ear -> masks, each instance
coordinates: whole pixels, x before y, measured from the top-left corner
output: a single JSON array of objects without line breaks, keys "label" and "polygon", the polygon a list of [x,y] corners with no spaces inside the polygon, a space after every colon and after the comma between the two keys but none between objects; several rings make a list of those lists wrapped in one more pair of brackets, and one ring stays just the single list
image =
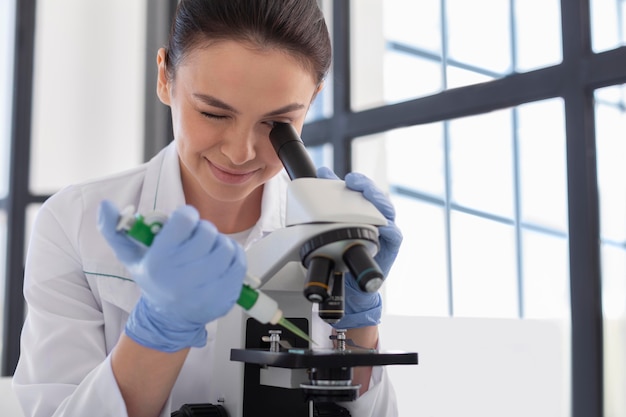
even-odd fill
[{"label": "ear", "polygon": [[313,94],[309,103],[309,110],[310,108],[310,107],[313,103],[318,95],[320,93],[324,86],[324,81],[322,81],[316,88],[313,93]]},{"label": "ear", "polygon": [[156,61],[158,69],[157,82],[157,95],[162,103],[166,105],[170,105],[170,83],[167,75],[166,60],[166,51],[163,47],[158,50]]},{"label": "ear", "polygon": [[325,81],[322,81],[317,87],[315,90],[311,101],[313,101],[322,90],[323,89],[325,85]]}]

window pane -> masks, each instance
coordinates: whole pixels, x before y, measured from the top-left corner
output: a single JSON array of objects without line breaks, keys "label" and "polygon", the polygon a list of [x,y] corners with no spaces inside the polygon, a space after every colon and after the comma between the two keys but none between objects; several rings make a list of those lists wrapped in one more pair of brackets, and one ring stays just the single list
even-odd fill
[{"label": "window pane", "polygon": [[307,150],[312,159],[313,163],[316,167],[320,167],[324,166],[333,169],[333,149],[332,144],[328,143],[323,145],[307,147]]},{"label": "window pane", "polygon": [[[440,57],[442,32],[441,21],[441,0],[423,0],[417,1],[395,0],[385,0],[379,3],[383,5],[383,24],[384,36],[387,41],[399,43],[429,52]],[[363,7],[360,0],[355,0],[351,6],[356,7]]]},{"label": "window pane", "polygon": [[441,123],[389,131],[384,134],[358,138],[352,142],[353,170],[364,173],[374,180],[380,187],[389,192],[396,209],[396,223],[403,232],[404,238],[400,252],[384,286],[385,308],[386,314],[430,316],[447,316],[449,312],[448,300],[449,296],[446,247],[446,217],[443,205],[445,188],[444,164],[443,128]]},{"label": "window pane", "polygon": [[592,37],[592,47],[594,51],[599,52],[616,48],[624,44],[626,29],[624,25],[625,11],[625,6],[623,1],[619,0],[590,0],[591,25]]},{"label": "window pane", "polygon": [[514,227],[464,213],[452,212],[451,219],[452,274],[454,316],[488,317],[518,317],[517,268]]},{"label": "window pane", "polygon": [[[425,0],[413,2],[408,2],[404,0],[385,0],[383,4],[383,37],[386,43],[384,55],[384,102],[391,103],[403,101],[436,93],[443,89],[443,84],[441,42],[442,37],[441,26],[441,0]],[[359,44],[361,40],[357,38],[355,42]]]},{"label": "window pane", "polygon": [[384,287],[385,307],[385,314],[416,316],[447,316],[449,312],[449,295],[445,224],[445,210],[441,207],[424,203],[402,195],[392,194],[392,201],[396,209],[396,223],[403,232],[404,237],[401,250],[395,262]]},{"label": "window pane", "polygon": [[562,58],[562,49],[560,4],[560,0],[523,0],[514,2],[514,15],[516,31],[516,71],[523,72],[561,63]]},{"label": "window pane", "polygon": [[[4,315],[5,310],[4,305],[5,298],[6,260],[7,230],[7,220],[6,211],[2,210],[0,213],[0,281],[0,334],[4,334],[4,324],[5,326]],[[0,337],[0,356],[2,355],[3,349],[3,337]]]},{"label": "window pane", "polygon": [[626,252],[623,247],[616,247],[604,244],[601,251],[602,261],[602,290],[604,318],[603,322],[604,340],[604,400],[605,416],[610,417],[620,417],[626,414],[626,398],[624,394],[626,390],[626,358],[624,352],[626,352],[626,304],[624,295],[626,294]]},{"label": "window pane", "polygon": [[566,146],[563,103],[561,99],[554,99],[523,105],[517,108],[519,161],[521,197],[520,201],[522,222],[554,229],[564,234],[568,228],[567,199]]},{"label": "window pane", "polygon": [[523,287],[523,313],[525,318],[538,318],[542,319],[551,318],[569,320],[570,311],[569,258],[569,243],[566,237],[555,236],[526,230],[522,233]]},{"label": "window pane", "polygon": [[[333,111],[332,104],[333,95],[332,94],[334,77],[331,63],[331,69],[326,79],[322,91],[317,96],[311,106],[306,116],[306,123],[330,117]],[[319,0],[318,3],[319,3],[325,18],[327,27],[331,36],[331,43],[333,30],[332,23],[332,0]]]},{"label": "window pane", "polygon": [[512,119],[510,110],[503,110],[480,115],[458,119],[450,121],[450,154],[451,178],[451,196],[454,203],[470,209],[486,211],[494,215],[513,217],[514,201]]},{"label": "window pane", "polygon": [[450,59],[460,64],[484,69],[501,75],[511,70],[511,35],[509,2],[498,0],[446,0],[447,7],[446,14],[448,33],[448,50]]},{"label": "window pane", "polygon": [[414,192],[434,197],[442,201],[445,197],[445,156],[443,122],[398,129],[387,132],[385,152],[388,161],[387,172],[389,182],[395,186],[405,188]]},{"label": "window pane", "polygon": [[495,78],[495,74],[482,71],[478,71],[474,68],[469,68],[451,64],[446,67],[447,87],[450,88],[454,88],[491,81]]},{"label": "window pane", "polygon": [[418,97],[434,94],[441,91],[443,86],[443,82],[440,62],[430,59],[417,56],[408,53],[391,50],[384,53],[384,83],[383,87],[384,93],[384,103],[390,104],[409,100]]},{"label": "window pane", "polygon": [[6,198],[8,191],[8,179],[10,155],[12,107],[13,91],[13,64],[14,40],[15,2],[9,0],[0,2],[0,199]]},{"label": "window pane", "polygon": [[626,116],[623,97],[624,85],[606,88],[596,91],[595,98],[597,173],[600,205],[599,209],[600,219],[603,312],[604,316],[604,350],[605,408],[607,417],[626,415],[626,400],[623,394],[626,390],[626,361],[624,355],[626,348],[626,275],[626,167],[626,142],[623,135],[626,124]]},{"label": "window pane", "polygon": [[599,97],[609,97],[608,92],[602,90],[612,90],[616,97],[623,87],[619,86],[600,90],[596,96],[596,141],[597,169],[600,204],[600,219],[601,237],[605,240],[623,244],[626,240],[626,166],[624,162],[626,158],[626,143],[622,134],[626,128],[626,118],[623,108],[624,100],[607,101]]},{"label": "window pane", "polygon": [[393,0],[352,0],[351,5],[351,88],[351,108],[356,111],[426,96],[448,89],[489,81],[516,72],[529,71],[561,62],[560,0],[528,0],[513,2],[497,0],[421,0],[417,1]]},{"label": "window pane", "polygon": [[[12,118],[13,79],[15,15],[15,2],[10,0],[0,2],[0,201],[7,201],[9,184],[9,171]],[[7,213],[5,209],[5,204],[0,203],[0,335],[4,334],[4,311],[6,270],[7,222]],[[0,358],[3,354],[3,340],[0,336]]]},{"label": "window pane", "polygon": [[440,0],[424,0],[407,2],[403,0],[354,0],[350,2],[351,18],[351,108],[356,111],[378,106],[388,103],[395,103],[440,92],[444,87],[442,60],[442,52],[441,11]]},{"label": "window pane", "polygon": [[[396,129],[380,134],[357,138],[353,142],[353,170],[365,173],[390,193],[398,214],[397,222],[402,228],[405,240],[385,290],[387,314],[418,315],[422,316],[447,314],[492,317],[569,318],[569,274],[565,129],[562,99],[551,99],[504,110],[442,122]],[[415,289],[413,296],[402,290],[407,286]],[[408,297],[416,297],[420,302],[410,303]]]},{"label": "window pane", "polygon": [[52,193],[65,185],[137,165],[143,158],[143,126],[145,34],[145,16],[146,2],[117,0],[102,2],[87,2],[80,0],[45,0],[38,2],[36,27],[31,169],[31,191],[38,194]]}]

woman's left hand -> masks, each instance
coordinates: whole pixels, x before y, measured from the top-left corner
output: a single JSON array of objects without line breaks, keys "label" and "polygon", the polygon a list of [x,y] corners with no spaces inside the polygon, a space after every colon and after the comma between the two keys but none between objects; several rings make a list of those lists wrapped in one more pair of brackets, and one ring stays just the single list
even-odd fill
[{"label": "woman's left hand", "polygon": [[[348,173],[345,178],[345,184],[350,189],[359,192],[379,210],[387,220],[387,226],[379,226],[379,250],[374,259],[381,269],[386,278],[398,254],[403,237],[401,231],[395,224],[395,209],[388,197],[378,188],[372,180],[360,173]],[[345,286],[345,314],[343,319],[332,325],[336,328],[348,329],[374,325],[379,323],[382,310],[382,305],[379,293],[368,293],[361,291],[351,274],[347,274]],[[339,179],[328,167],[322,167],[317,170],[318,178],[331,179]]]}]

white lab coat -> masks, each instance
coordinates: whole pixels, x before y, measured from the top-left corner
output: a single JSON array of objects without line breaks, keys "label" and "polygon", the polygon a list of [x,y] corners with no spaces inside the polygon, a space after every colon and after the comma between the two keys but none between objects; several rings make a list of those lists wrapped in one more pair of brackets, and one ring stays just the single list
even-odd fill
[{"label": "white lab coat", "polygon": [[[176,150],[173,142],[147,163],[126,172],[78,185],[67,187],[47,200],[38,213],[29,246],[26,262],[24,293],[29,308],[21,338],[21,355],[12,384],[27,417],[127,416],[125,405],[111,369],[110,355],[140,294],[140,290],[99,233],[96,226],[98,206],[103,199],[109,199],[121,208],[133,204],[141,213],[157,210],[168,213],[185,203]],[[168,417],[183,404],[209,402],[219,378],[213,378],[215,336],[217,322],[207,324],[208,341],[205,347],[191,349],[161,416]],[[274,230],[284,226],[287,177],[283,173],[266,184],[262,204],[262,215],[248,237],[245,247]],[[346,404],[354,417],[397,416],[394,392],[383,369],[375,368],[371,389],[356,401]]]}]

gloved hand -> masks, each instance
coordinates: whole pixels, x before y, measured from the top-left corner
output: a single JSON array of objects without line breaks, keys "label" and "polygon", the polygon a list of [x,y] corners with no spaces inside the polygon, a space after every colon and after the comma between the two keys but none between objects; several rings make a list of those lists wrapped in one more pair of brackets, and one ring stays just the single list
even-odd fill
[{"label": "gloved hand", "polygon": [[[360,173],[348,173],[345,177],[345,184],[350,190],[358,191],[378,209],[387,220],[388,225],[379,227],[379,250],[374,259],[381,269],[386,278],[398,253],[403,237],[401,231],[395,224],[395,210],[389,198],[376,186],[372,180]],[[348,273],[345,280],[345,315],[341,320],[333,324],[334,328],[345,329],[376,325],[380,322],[382,311],[382,305],[380,293],[367,293],[361,290],[352,275]],[[317,171],[318,178],[339,179],[328,167],[320,167]]]},{"label": "gloved hand", "polygon": [[228,237],[219,233],[211,223],[200,219],[197,210],[190,206],[183,206],[174,211],[148,249],[116,229],[120,212],[110,201],[102,201],[98,216],[98,229],[141,289],[141,297],[128,319],[125,330],[127,335],[139,344],[161,351],[172,352],[188,347],[203,347],[206,343],[206,323],[225,315],[235,304],[240,294],[247,267],[244,250]]}]

